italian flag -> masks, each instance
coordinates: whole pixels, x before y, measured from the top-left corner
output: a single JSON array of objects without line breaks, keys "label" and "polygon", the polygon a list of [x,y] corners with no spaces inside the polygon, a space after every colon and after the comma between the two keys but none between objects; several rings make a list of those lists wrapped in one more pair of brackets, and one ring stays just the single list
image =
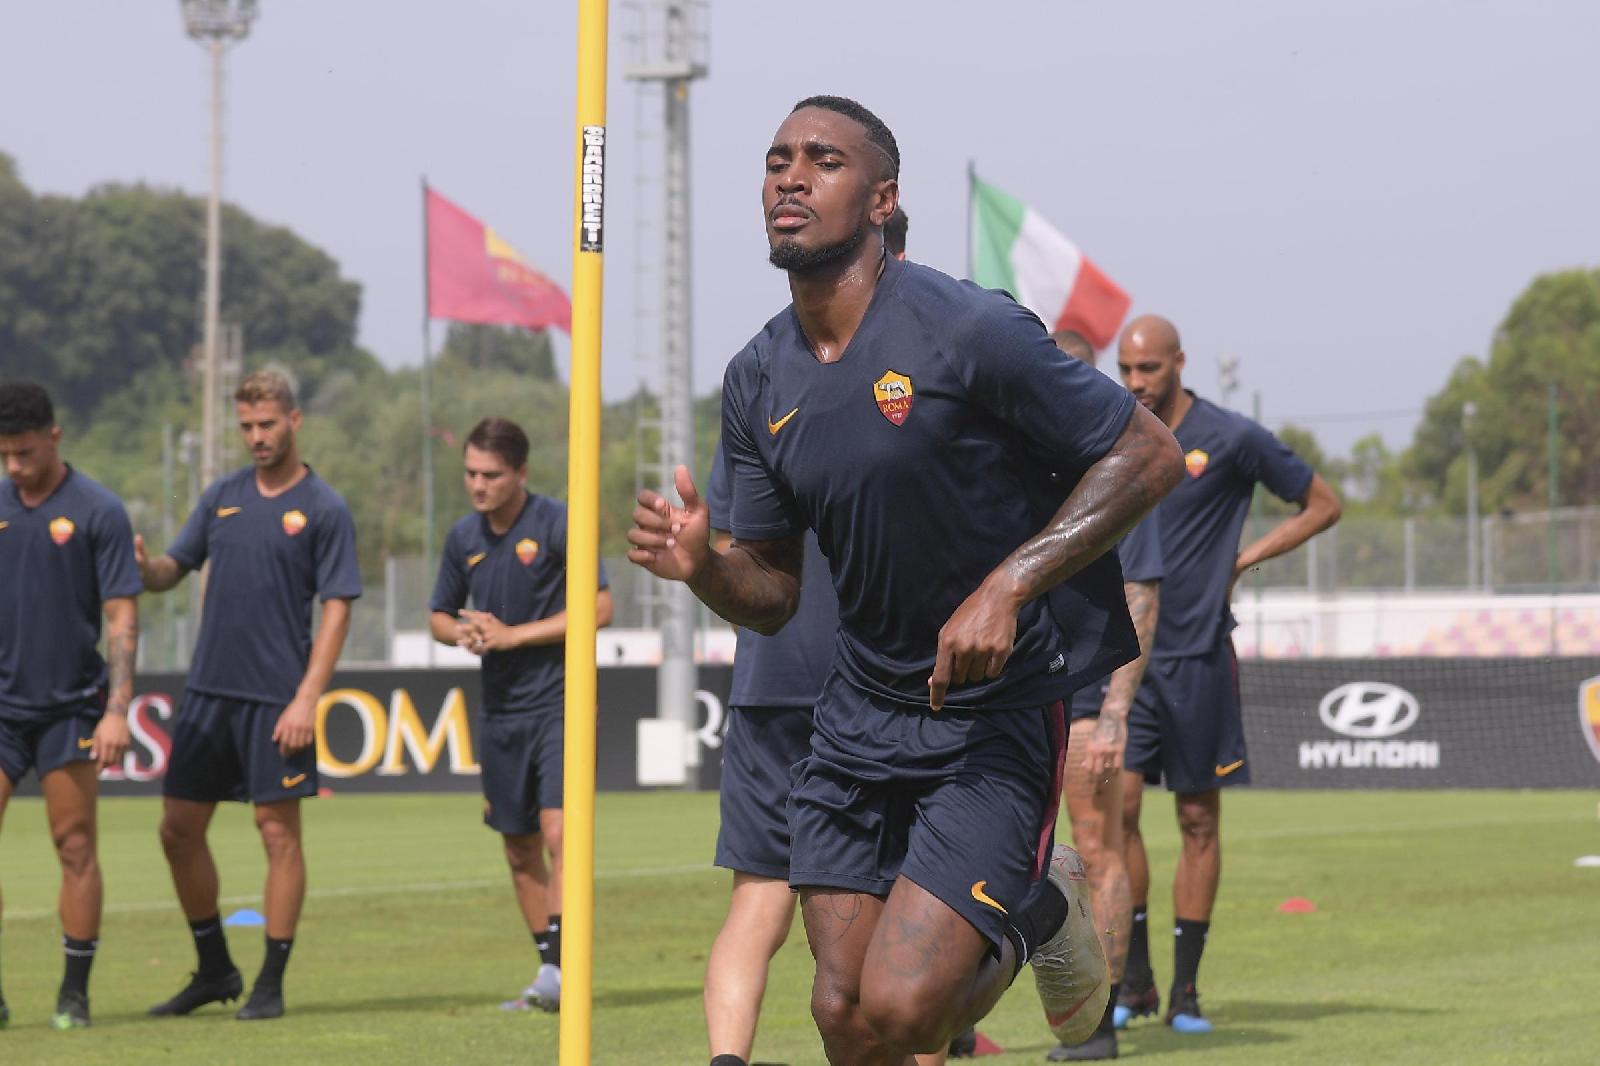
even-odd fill
[{"label": "italian flag", "polygon": [[1004,289],[1037,315],[1051,331],[1077,330],[1098,350],[1111,345],[1130,306],[1130,297],[1078,249],[1069,239],[1026,204],[973,175],[971,179],[970,218],[973,262],[971,279],[983,287]]}]

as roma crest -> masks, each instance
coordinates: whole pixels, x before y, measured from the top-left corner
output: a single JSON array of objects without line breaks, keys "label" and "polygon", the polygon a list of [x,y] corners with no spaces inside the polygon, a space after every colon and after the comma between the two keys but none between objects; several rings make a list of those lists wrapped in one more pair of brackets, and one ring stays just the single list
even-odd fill
[{"label": "as roma crest", "polygon": [[68,517],[60,516],[50,522],[48,528],[51,539],[59,546],[64,545],[69,541],[75,531],[75,525]]},{"label": "as roma crest", "polygon": [[1209,464],[1209,454],[1203,450],[1197,448],[1190,451],[1184,457],[1186,470],[1191,478],[1198,478],[1203,474]]},{"label": "as roma crest", "polygon": [[306,526],[308,521],[304,513],[298,510],[290,510],[283,513],[281,521],[283,530],[287,535],[292,536],[298,535]]},{"label": "as roma crest", "polygon": [[874,399],[883,416],[896,426],[901,426],[906,420],[912,407],[914,391],[912,381],[908,376],[889,370],[874,383]]},{"label": "as roma crest", "polygon": [[1579,711],[1580,725],[1591,752],[1600,760],[1600,675],[1585,681],[1579,688]]},{"label": "as roma crest", "polygon": [[531,565],[538,553],[539,549],[538,542],[530,538],[524,538],[515,544],[515,552],[518,558],[524,566]]}]

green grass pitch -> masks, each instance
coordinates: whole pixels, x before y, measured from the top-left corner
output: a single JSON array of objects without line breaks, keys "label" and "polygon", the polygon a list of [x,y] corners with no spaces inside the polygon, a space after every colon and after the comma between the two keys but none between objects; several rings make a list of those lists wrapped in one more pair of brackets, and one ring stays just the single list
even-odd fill
[{"label": "green grass pitch", "polygon": [[[1600,853],[1595,795],[1586,793],[1237,793],[1225,797],[1225,879],[1202,976],[1203,1005],[1219,1029],[1207,1037],[1178,1037],[1146,1019],[1123,1036],[1123,1057],[1155,1064],[1579,1064],[1597,1060],[1594,991],[1600,981],[1600,869],[1574,867],[1577,855]],[[246,1025],[214,1006],[186,1019],[147,1019],[143,1010],[180,987],[194,961],[155,836],[158,805],[146,800],[107,800],[100,807],[108,908],[92,985],[93,1030],[59,1034],[46,1027],[62,965],[54,909],[57,874],[38,800],[14,800],[0,842],[4,905],[0,974],[14,1020],[0,1036],[0,1064],[139,1064],[555,1063],[558,1025],[554,1016],[497,1009],[533,976],[535,952],[517,916],[495,836],[480,826],[473,796],[339,796],[316,802],[307,813],[311,893],[288,975],[286,1019]],[[596,1064],[706,1062],[700,1000],[701,968],[725,906],[727,875],[706,867],[716,828],[716,796],[703,794],[601,796],[594,1041]],[[798,926],[774,966],[755,1058],[798,1066],[823,1062],[806,1003],[811,962]],[[263,860],[245,809],[229,806],[212,829],[229,911],[258,903]],[[1037,1063],[1051,1044],[1026,974],[981,1028],[1009,1051],[989,1064]],[[1177,841],[1164,803],[1152,794],[1145,809],[1157,885],[1151,929],[1169,928],[1167,890]],[[231,929],[230,944],[248,980],[261,956],[260,929]],[[1159,982],[1170,978],[1169,938],[1157,935],[1153,953]],[[1315,901],[1315,914],[1281,914],[1276,905],[1292,895]]]}]

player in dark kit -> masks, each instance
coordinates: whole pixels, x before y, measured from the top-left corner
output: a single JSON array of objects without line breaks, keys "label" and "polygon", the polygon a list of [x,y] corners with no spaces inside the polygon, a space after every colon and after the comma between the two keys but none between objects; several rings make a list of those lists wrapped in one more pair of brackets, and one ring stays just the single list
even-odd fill
[{"label": "player in dark kit", "polygon": [[[63,461],[58,453],[61,435],[47,391],[31,382],[0,382],[0,454],[7,478],[0,486],[0,819],[16,786],[31,768],[37,771],[62,876],[59,902],[66,967],[51,1025],[60,1030],[89,1026],[88,980],[98,941],[102,904],[102,877],[97,858],[96,807],[98,772],[121,762],[129,741],[128,715],[138,640],[137,596],[142,589],[132,552],[133,536],[123,505],[113,494]],[[102,613],[106,621],[109,664],[98,653]],[[0,994],[0,1029],[10,1018]]]},{"label": "player in dark kit", "polygon": [[[1122,763],[1126,741],[1128,713],[1145,671],[1157,624],[1160,583],[1164,573],[1157,516],[1151,513],[1117,545],[1127,605],[1138,639],[1139,657],[1117,669],[1106,682],[1079,689],[1070,702],[1070,725],[1064,793],[1075,845],[1087,866],[1096,923],[1107,957],[1111,980],[1110,994],[1095,1033],[1081,1044],[1062,1044],[1047,1055],[1049,1061],[1090,1061],[1117,1058],[1118,1049],[1114,1023],[1115,1000],[1126,963],[1131,904],[1128,875],[1123,855],[1122,806]],[[1094,366],[1096,357],[1092,344],[1075,330],[1052,333],[1052,339],[1065,354]],[[1073,609],[1068,605],[1055,609],[1063,617]]]},{"label": "player in dark kit", "polygon": [[[437,641],[465,648],[482,659],[483,711],[478,730],[485,824],[501,834],[517,900],[541,960],[534,980],[509,1007],[536,1006],[549,1011],[559,1010],[562,843],[567,509],[561,502],[526,490],[529,441],[521,427],[503,418],[485,418],[474,427],[464,445],[464,481],[474,512],[458,521],[447,536],[430,605],[430,631]],[[610,625],[614,608],[602,569],[597,604],[597,625]]]},{"label": "player in dark kit", "polygon": [[[318,794],[315,710],[334,669],[349,627],[351,602],[361,594],[353,521],[344,501],[301,460],[295,441],[302,419],[287,378],[275,371],[258,371],[243,379],[234,396],[241,434],[254,462],[210,484],[167,553],[151,559],[136,538],[137,555],[147,591],[163,592],[209,561],[203,616],[182,702],[174,724],[160,835],[181,907],[190,925],[200,963],[189,984],[171,999],[150,1009],[153,1015],[184,1015],[207,1003],[231,1001],[242,993],[243,980],[228,951],[219,914],[219,877],[207,840],[207,830],[218,801],[251,801],[266,856],[264,960],[248,1001],[235,1016],[245,1021],[280,1017],[284,1011],[283,978],[305,894],[300,799]],[[322,622],[312,638],[313,601],[322,599]]]},{"label": "player in dark kit", "polygon": [[[1334,492],[1312,469],[1262,426],[1185,391],[1180,380],[1185,359],[1176,329],[1164,318],[1146,315],[1128,324],[1119,341],[1118,369],[1130,392],[1172,430],[1184,452],[1187,477],[1157,508],[1165,572],[1159,619],[1149,667],[1130,714],[1124,778],[1125,851],[1134,909],[1127,970],[1116,1012],[1117,1025],[1160,1008],[1149,960],[1146,915],[1150,876],[1139,824],[1143,784],[1163,781],[1174,796],[1182,846],[1174,880],[1174,974],[1165,1021],[1178,1032],[1203,1033],[1212,1029],[1198,1008],[1197,976],[1220,876],[1220,789],[1250,780],[1232,640],[1231,592],[1238,577],[1253,566],[1291,550],[1338,521],[1341,506]],[[1241,550],[1240,533],[1257,483],[1302,510]]]},{"label": "player in dark kit", "polygon": [[[806,527],[815,531],[841,605],[834,665],[815,710],[811,752],[798,770],[790,800],[791,870],[817,966],[811,1006],[831,1063],[902,1066],[912,1052],[942,1053],[952,1036],[984,1015],[1030,958],[1050,1011],[1063,1025],[1104,980],[1104,959],[1094,934],[1067,936],[1069,902],[1080,903],[1081,865],[1069,848],[1050,849],[1065,736],[1063,696],[1075,687],[1068,649],[1042,595],[1105,553],[1182,474],[1171,435],[1110,381],[1055,351],[1039,321],[1008,298],[886,256],[881,229],[898,201],[898,148],[884,124],[854,101],[817,96],[798,104],[767,149],[763,204],[772,262],[788,272],[794,301],[735,357],[724,378],[722,442],[732,467],[731,549],[711,549],[707,509],[685,468],[675,471],[682,509],[653,492],[640,493],[629,559],[664,578],[682,580],[728,621],[768,634],[779,631],[799,606]],[[1024,479],[1038,455],[1080,475],[1042,532]]]}]

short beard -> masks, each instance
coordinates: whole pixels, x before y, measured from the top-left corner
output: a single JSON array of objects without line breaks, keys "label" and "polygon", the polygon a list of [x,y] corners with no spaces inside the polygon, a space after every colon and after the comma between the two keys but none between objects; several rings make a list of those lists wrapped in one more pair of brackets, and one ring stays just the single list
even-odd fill
[{"label": "short beard", "polygon": [[847,257],[858,248],[865,236],[866,228],[864,224],[858,224],[857,230],[843,240],[832,245],[808,249],[800,246],[793,237],[785,237],[769,249],[769,262],[775,267],[793,274],[809,274]]}]

